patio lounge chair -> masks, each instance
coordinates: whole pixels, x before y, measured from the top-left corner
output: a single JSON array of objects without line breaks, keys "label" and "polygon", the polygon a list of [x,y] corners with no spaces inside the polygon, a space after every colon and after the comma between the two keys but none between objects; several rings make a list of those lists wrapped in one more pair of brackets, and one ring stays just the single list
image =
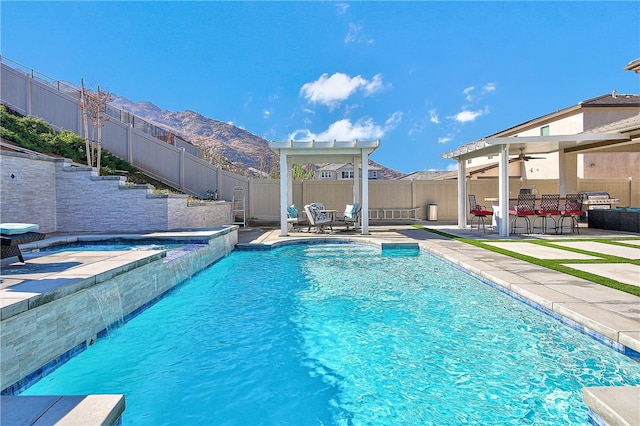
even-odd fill
[{"label": "patio lounge chair", "polygon": [[309,221],[309,230],[311,226],[315,227],[317,233],[323,232],[325,226],[328,225],[331,230],[333,229],[331,224],[332,220],[331,216],[324,214],[318,204],[312,203],[304,207],[307,217]]},{"label": "patio lounge chair", "polygon": [[298,210],[295,204],[292,205],[288,207],[287,208],[287,222],[289,225],[290,223],[294,230],[295,230],[296,225],[299,223],[300,219]]},{"label": "patio lounge chair", "polygon": [[493,215],[493,211],[482,205],[477,204],[476,197],[473,193],[468,195],[470,207],[470,212],[473,216],[471,220],[471,230],[473,230],[473,223],[475,219],[478,232],[480,229],[480,223],[482,223],[482,228],[483,232],[486,232],[485,223],[485,217]]},{"label": "patio lounge chair", "polygon": [[0,223],[1,245],[0,259],[14,257],[18,257],[19,261],[24,263],[24,258],[18,244],[23,244],[44,239],[45,235],[44,233],[36,232],[39,228],[38,224],[16,223]]},{"label": "patio lounge chair", "polygon": [[350,225],[354,226],[358,223],[360,211],[361,211],[361,207],[359,203],[352,204],[347,204],[344,212],[343,217],[339,218],[339,220],[345,222],[345,231],[348,231]]}]

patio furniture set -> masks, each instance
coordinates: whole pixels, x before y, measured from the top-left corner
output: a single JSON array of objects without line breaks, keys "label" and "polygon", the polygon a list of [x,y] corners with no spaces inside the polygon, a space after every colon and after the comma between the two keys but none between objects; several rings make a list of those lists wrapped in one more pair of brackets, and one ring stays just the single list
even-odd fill
[{"label": "patio furniture set", "polygon": [[[337,210],[326,209],[322,203],[312,203],[304,206],[305,215],[308,223],[307,232],[311,232],[312,226],[317,234],[327,232],[327,227],[329,232],[333,232],[333,222],[338,221],[344,223],[345,227],[343,231],[348,231],[355,228],[358,224],[361,207],[359,203],[347,204],[342,217],[336,218]],[[301,222],[304,221],[295,205],[292,205],[287,208],[287,221],[293,228]]]},{"label": "patio furniture set", "polygon": [[[545,234],[551,233],[562,234],[567,227],[572,232],[579,232],[579,220],[582,213],[582,194],[567,194],[562,200],[559,194],[542,194],[539,199],[533,193],[519,193],[514,205],[509,207],[510,227],[514,234],[518,228],[528,234],[538,232]],[[477,230],[482,229],[486,233],[485,218],[491,218],[494,212],[486,207],[477,203],[475,195],[469,195],[470,213],[473,216],[471,220],[471,227],[473,231],[475,220]],[[565,226],[565,220],[570,222]],[[561,208],[561,199],[564,203]],[[519,221],[524,223],[519,226]]]}]

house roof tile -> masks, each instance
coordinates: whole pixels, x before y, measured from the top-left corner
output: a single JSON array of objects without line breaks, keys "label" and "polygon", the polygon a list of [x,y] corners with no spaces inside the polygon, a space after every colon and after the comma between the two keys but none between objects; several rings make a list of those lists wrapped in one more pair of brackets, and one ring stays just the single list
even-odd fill
[{"label": "house roof tile", "polygon": [[584,107],[591,107],[595,106],[599,107],[604,106],[640,106],[640,95],[636,94],[619,94],[614,90],[612,93],[603,95],[590,99],[582,101],[578,104]]}]

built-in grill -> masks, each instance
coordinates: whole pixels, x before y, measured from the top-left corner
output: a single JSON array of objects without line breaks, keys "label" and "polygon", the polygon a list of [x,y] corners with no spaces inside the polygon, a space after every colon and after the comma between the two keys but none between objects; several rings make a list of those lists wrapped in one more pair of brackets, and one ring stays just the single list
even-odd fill
[{"label": "built-in grill", "polygon": [[620,199],[610,197],[609,193],[605,192],[581,192],[582,198],[583,210],[610,209],[613,204],[620,204]]}]

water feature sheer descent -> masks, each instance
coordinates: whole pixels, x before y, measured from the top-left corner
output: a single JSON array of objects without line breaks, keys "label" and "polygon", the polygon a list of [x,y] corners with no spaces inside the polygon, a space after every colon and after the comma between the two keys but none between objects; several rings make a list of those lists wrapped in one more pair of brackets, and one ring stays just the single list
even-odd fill
[{"label": "water feature sheer descent", "polygon": [[236,252],[198,275],[172,294],[27,390],[24,394],[126,393],[125,424],[319,424],[367,423],[372,424],[448,424],[474,422],[485,424],[585,424],[588,412],[581,400],[582,386],[640,385],[640,364],[573,330],[426,254],[415,257],[383,257],[379,249],[354,245],[305,245],[287,247],[267,252]]}]

